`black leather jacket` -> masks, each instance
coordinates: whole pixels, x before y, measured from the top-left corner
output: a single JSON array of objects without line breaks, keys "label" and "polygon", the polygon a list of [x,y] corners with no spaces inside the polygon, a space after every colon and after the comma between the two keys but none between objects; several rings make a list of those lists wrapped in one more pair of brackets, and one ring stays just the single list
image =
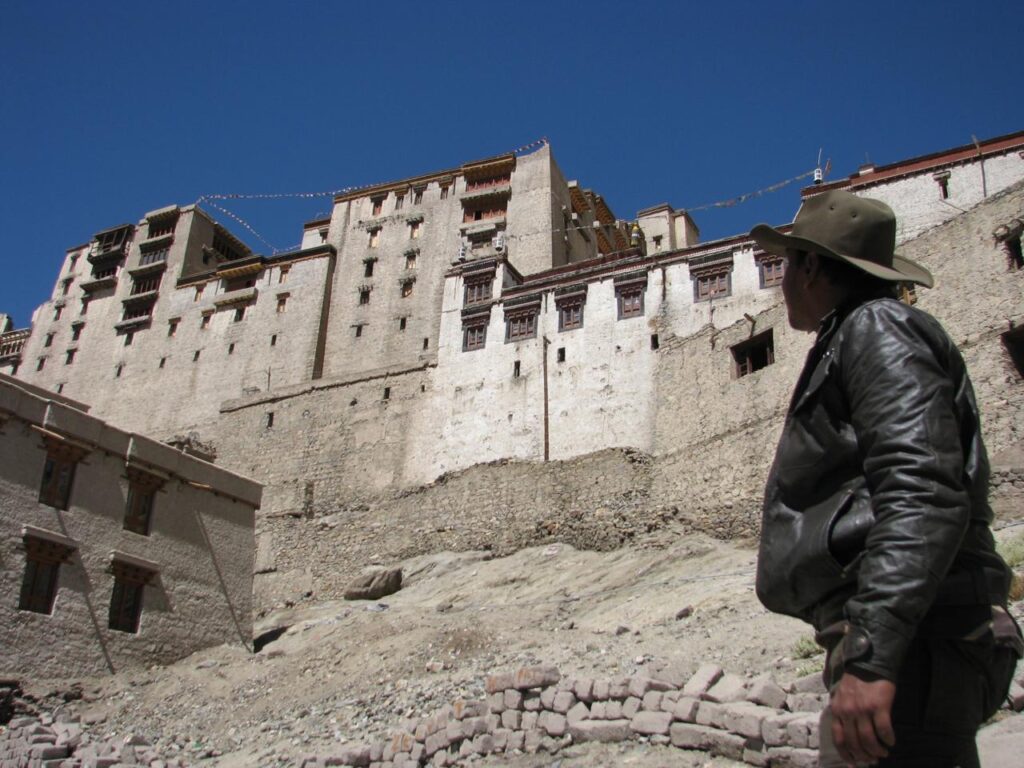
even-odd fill
[{"label": "black leather jacket", "polygon": [[918,630],[944,623],[935,617],[964,615],[966,606],[1006,605],[1009,571],[995,551],[990,528],[993,513],[987,502],[989,468],[974,394],[962,357],[940,324],[926,313],[890,298],[879,298],[826,316],[795,390],[766,489],[757,577],[757,595],[768,609],[801,618],[821,629],[839,620],[848,620],[860,641],[850,659],[858,669],[895,680],[907,646]]}]

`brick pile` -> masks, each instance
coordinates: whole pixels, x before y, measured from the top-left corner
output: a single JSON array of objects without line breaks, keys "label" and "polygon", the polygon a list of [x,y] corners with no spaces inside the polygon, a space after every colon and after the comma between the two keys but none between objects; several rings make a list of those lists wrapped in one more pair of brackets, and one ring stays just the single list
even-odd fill
[{"label": "brick pile", "polygon": [[497,753],[555,753],[569,744],[590,741],[615,742],[642,739],[652,743],[705,751],[757,766],[816,766],[818,718],[827,698],[818,675],[807,676],[784,689],[766,677],[749,680],[725,672],[717,665],[705,664],[685,684],[639,676],[609,679],[565,678],[554,667],[527,667],[510,674],[494,674],[486,679],[487,701],[458,700],[426,719],[405,721],[386,741],[345,747],[331,755],[308,756],[301,764],[305,768],[340,766],[378,768],[460,765],[479,756]]},{"label": "brick pile", "polygon": [[[390,768],[463,765],[488,754],[554,753],[571,744],[591,741],[610,742],[638,741],[690,750],[699,750],[764,768],[810,768],[817,765],[818,718],[828,699],[818,674],[811,674],[781,687],[766,675],[749,679],[725,672],[715,664],[704,664],[685,682],[637,676],[605,679],[563,677],[555,667],[524,667],[515,672],[491,675],[486,680],[487,700],[458,699],[426,718],[405,720],[383,741],[345,745],[328,754],[308,755],[297,762],[301,768],[345,766],[352,768]],[[152,768],[183,768],[196,760],[221,754],[215,750],[169,757],[138,735],[97,737],[76,716],[47,714],[15,716],[0,732],[0,768],[106,768],[114,766],[148,766]],[[1024,671],[1011,686],[1007,707],[1018,712],[1024,711]]]},{"label": "brick pile", "polygon": [[[718,665],[704,664],[683,684],[640,676],[609,679],[563,678],[554,667],[527,667],[510,674],[493,674],[486,679],[487,701],[457,700],[426,719],[406,721],[385,741],[347,746],[332,754],[308,756],[300,762],[301,768],[348,766],[354,768],[401,768],[405,766],[457,766],[490,754],[554,753],[571,744],[590,741],[615,742],[638,740],[690,750],[699,750],[764,768],[811,768],[818,765],[818,720],[828,698],[819,674],[808,675],[782,687],[766,676],[748,679],[724,672]],[[1008,706],[1018,712],[1024,710],[1024,674],[1012,686]]]},{"label": "brick pile", "polygon": [[154,768],[181,768],[188,764],[180,759],[161,757],[155,748],[137,734],[124,737],[94,738],[76,717],[44,714],[39,716],[19,715],[10,720],[5,729],[0,729],[0,768],[107,768],[111,766],[150,766]]}]

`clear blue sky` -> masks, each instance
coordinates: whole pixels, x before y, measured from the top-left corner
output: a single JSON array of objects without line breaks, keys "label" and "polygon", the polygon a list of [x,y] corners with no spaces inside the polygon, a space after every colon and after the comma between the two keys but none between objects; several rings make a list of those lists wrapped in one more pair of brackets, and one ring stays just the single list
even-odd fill
[{"label": "clear blue sky", "polygon": [[[813,168],[819,148],[832,160],[832,178],[851,174],[867,158],[881,164],[1023,129],[1020,2],[733,2],[405,2],[91,2],[8,1],[0,29],[0,178],[3,184],[0,308],[25,327],[35,306],[48,297],[65,251],[99,231],[170,203],[189,204],[203,194],[323,191],[402,178],[501,153],[546,135],[565,174],[600,192],[621,219],[662,201],[683,209],[757,190]],[[278,248],[297,245],[303,221],[329,210],[329,198],[316,200],[236,203],[230,207]],[[745,231],[757,221],[788,222],[797,206],[799,184],[735,208],[695,214],[705,240]],[[261,253],[270,250],[223,215],[210,211]]]}]

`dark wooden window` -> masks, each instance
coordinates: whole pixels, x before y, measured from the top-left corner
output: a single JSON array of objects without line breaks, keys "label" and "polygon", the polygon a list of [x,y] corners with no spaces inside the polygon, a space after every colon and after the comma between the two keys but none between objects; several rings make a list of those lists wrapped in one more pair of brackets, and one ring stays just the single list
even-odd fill
[{"label": "dark wooden window", "polygon": [[449,192],[449,185],[442,185],[440,188],[440,199],[442,200],[447,199]]},{"label": "dark wooden window", "polygon": [[395,201],[395,210],[399,210],[403,208],[404,203],[404,199],[405,199],[403,194],[397,194]]},{"label": "dark wooden window", "polygon": [[785,263],[781,257],[766,257],[759,260],[758,263],[760,282],[760,288],[766,288],[776,286],[781,284],[784,275]]},{"label": "dark wooden window", "polygon": [[141,304],[133,304],[125,308],[121,319],[125,321],[148,317],[151,315],[154,304],[150,303],[143,303]]},{"label": "dark wooden window", "polygon": [[1019,326],[1003,333],[1001,336],[1001,340],[1018,375],[1024,377],[1024,326]]},{"label": "dark wooden window", "polygon": [[735,373],[737,378],[747,375],[774,363],[774,354],[773,333],[770,329],[734,346],[731,350],[735,361]]},{"label": "dark wooden window", "polygon": [[616,292],[617,296],[618,314],[618,319],[640,316],[644,315],[644,299],[645,285],[631,285],[618,288]]},{"label": "dark wooden window", "polygon": [[60,564],[34,559],[31,555],[27,555],[26,565],[19,603],[19,610],[29,611],[51,615],[56,594],[56,588]]},{"label": "dark wooden window", "polygon": [[1021,237],[1009,238],[1004,242],[1004,249],[1007,256],[1007,263],[1010,271],[1014,271],[1024,269],[1024,249],[1022,249],[1022,244]]},{"label": "dark wooden window", "polygon": [[143,604],[144,588],[155,576],[154,572],[116,560],[112,564],[114,583],[110,605],[108,625],[110,629],[131,633],[138,633]]},{"label": "dark wooden window", "polygon": [[469,351],[484,348],[486,341],[487,321],[478,321],[464,324],[463,331],[463,351]]},{"label": "dark wooden window", "polygon": [[174,232],[176,221],[170,221],[172,222],[160,223],[149,223],[148,239],[151,239],[171,234]]},{"label": "dark wooden window", "polygon": [[123,529],[146,536],[150,534],[153,509],[156,494],[164,482],[161,478],[133,468],[128,469],[129,489],[123,525]]},{"label": "dark wooden window", "polygon": [[365,305],[369,304],[370,300],[370,289],[366,288],[367,289],[361,289],[359,293],[359,305]]},{"label": "dark wooden window", "polygon": [[467,280],[465,284],[464,301],[464,305],[469,305],[489,301],[492,296],[492,292],[493,276],[488,276],[487,278]]},{"label": "dark wooden window", "polygon": [[413,193],[413,203],[418,205],[422,203],[424,188],[416,188]]},{"label": "dark wooden window", "polygon": [[506,216],[506,202],[496,202],[488,206],[484,206],[467,208],[464,213],[464,223],[468,223]]},{"label": "dark wooden window", "polygon": [[73,551],[70,547],[26,535],[24,541],[26,552],[26,565],[21,588],[18,609],[51,615],[56,595],[59,572],[59,566],[69,558]]},{"label": "dark wooden window", "polygon": [[578,301],[561,303],[558,305],[559,321],[559,331],[565,331],[583,327],[583,318],[584,302],[580,300]]},{"label": "dark wooden window", "polygon": [[169,254],[169,247],[165,247],[156,250],[143,252],[140,257],[140,266],[144,266],[152,264],[166,261]]},{"label": "dark wooden window", "polygon": [[506,317],[506,341],[517,341],[536,337],[536,328],[537,312],[534,308],[530,310],[510,313]]},{"label": "dark wooden window", "polygon": [[510,183],[511,174],[507,173],[500,175],[470,180],[467,180],[466,188],[467,192],[476,191],[499,186]]},{"label": "dark wooden window", "polygon": [[82,329],[85,325],[79,324],[72,326],[72,341],[78,341],[80,338]]},{"label": "dark wooden window", "polygon": [[85,454],[85,450],[47,439],[47,454],[44,464],[40,490],[39,501],[50,506],[67,510],[77,464]]},{"label": "dark wooden window", "polygon": [[376,259],[371,258],[364,261],[364,277],[372,277],[374,270],[374,266]]},{"label": "dark wooden window", "polygon": [[712,272],[696,275],[694,283],[695,301],[702,301],[731,296],[731,270],[724,270],[719,272]]},{"label": "dark wooden window", "polygon": [[372,216],[378,216],[382,214],[384,198],[373,198],[372,201]]}]

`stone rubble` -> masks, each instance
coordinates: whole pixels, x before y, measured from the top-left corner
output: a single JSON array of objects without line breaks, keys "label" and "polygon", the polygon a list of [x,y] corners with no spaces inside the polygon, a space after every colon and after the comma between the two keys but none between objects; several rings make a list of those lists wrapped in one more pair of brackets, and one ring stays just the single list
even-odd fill
[{"label": "stone rubble", "polygon": [[[491,754],[555,754],[572,743],[637,741],[703,751],[754,766],[793,768],[817,765],[818,717],[827,697],[819,675],[809,675],[782,686],[765,676],[749,679],[726,673],[718,665],[704,664],[688,680],[675,682],[639,675],[609,679],[564,677],[552,666],[530,666],[486,677],[481,699],[457,698],[428,716],[404,719],[384,740],[339,745],[328,753],[307,755],[298,761],[299,768],[400,768],[404,766],[462,766]],[[14,699],[14,717],[0,729],[0,768],[102,768],[137,765],[152,768],[182,768],[222,754],[199,743],[155,745],[140,733],[115,734],[104,730],[104,722],[63,712],[32,714],[20,699]],[[1017,711],[1024,710],[1024,675],[1015,682],[1007,707]]]}]

